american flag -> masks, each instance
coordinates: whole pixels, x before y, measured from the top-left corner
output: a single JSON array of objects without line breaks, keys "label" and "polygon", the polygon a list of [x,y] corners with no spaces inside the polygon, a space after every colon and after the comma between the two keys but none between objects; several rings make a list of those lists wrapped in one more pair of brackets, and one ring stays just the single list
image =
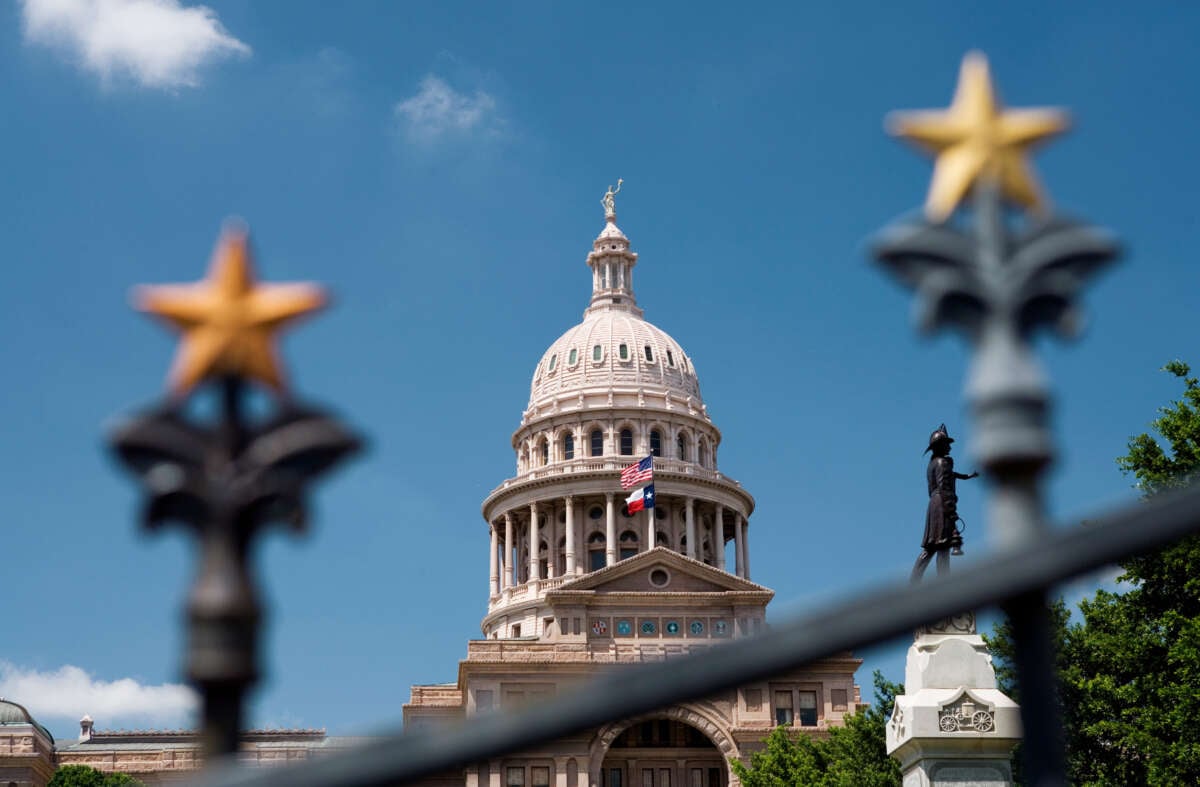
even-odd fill
[{"label": "american flag", "polygon": [[629,489],[635,486],[653,481],[652,455],[646,457],[640,461],[623,469],[620,480],[622,489]]}]

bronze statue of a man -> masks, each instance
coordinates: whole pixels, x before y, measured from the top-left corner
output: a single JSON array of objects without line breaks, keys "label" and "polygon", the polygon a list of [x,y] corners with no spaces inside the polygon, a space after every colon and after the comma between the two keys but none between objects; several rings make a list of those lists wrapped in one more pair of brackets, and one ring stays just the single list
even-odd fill
[{"label": "bronze statue of a man", "polygon": [[977,477],[979,473],[963,474],[953,471],[953,460],[950,456],[951,444],[955,441],[948,434],[944,422],[931,434],[926,452],[933,452],[927,468],[927,483],[929,496],[922,550],[913,568],[912,581],[920,581],[931,559],[937,555],[937,574],[941,575],[949,570],[950,550],[961,547],[962,537],[958,527],[956,480],[965,480]]}]

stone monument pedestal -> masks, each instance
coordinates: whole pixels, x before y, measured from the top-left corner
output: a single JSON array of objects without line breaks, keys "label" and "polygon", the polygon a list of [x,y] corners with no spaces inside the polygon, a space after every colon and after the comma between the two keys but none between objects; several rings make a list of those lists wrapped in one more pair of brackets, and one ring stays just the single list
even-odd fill
[{"label": "stone monument pedestal", "polygon": [[981,637],[976,633],[974,614],[967,613],[918,630],[906,657],[905,694],[898,696],[887,729],[887,753],[900,762],[904,787],[1006,787],[1012,784],[1010,757],[1013,746],[1022,738],[1018,705],[997,689],[991,658]]}]

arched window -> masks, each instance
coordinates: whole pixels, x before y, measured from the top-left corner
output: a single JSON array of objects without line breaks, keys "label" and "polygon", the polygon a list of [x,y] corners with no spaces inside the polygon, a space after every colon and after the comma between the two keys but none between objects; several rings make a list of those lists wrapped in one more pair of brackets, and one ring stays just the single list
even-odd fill
[{"label": "arched window", "polygon": [[697,460],[701,467],[707,467],[707,442],[702,438],[698,444],[698,453]]},{"label": "arched window", "polygon": [[574,458],[574,442],[573,435],[568,432],[563,436],[563,456],[564,460],[570,460]]},{"label": "arched window", "polygon": [[598,362],[602,360],[603,355],[602,346],[597,344],[593,346],[592,355],[592,360]]},{"label": "arched window", "polygon": [[629,360],[629,352],[628,345],[622,342],[619,346],[619,356],[620,360],[624,361]]},{"label": "arched window", "polygon": [[632,557],[638,553],[638,543],[639,539],[637,533],[631,530],[626,530],[620,535],[619,542],[619,555],[621,560]]},{"label": "arched window", "polygon": [[633,437],[631,429],[622,429],[620,432],[620,453],[623,455],[633,455]]},{"label": "arched window", "polygon": [[548,372],[552,372],[556,369],[557,354],[551,356],[548,368]]},{"label": "arched window", "polygon": [[594,429],[590,435],[590,452],[591,456],[603,456],[603,432],[599,429]]},{"label": "arched window", "polygon": [[548,567],[549,569],[549,558],[550,556],[547,543],[543,539],[539,546],[539,576],[544,579],[549,578]]},{"label": "arched window", "polygon": [[543,466],[549,463],[549,443],[547,440],[543,439],[540,443],[539,449],[540,463]]},{"label": "arched window", "polygon": [[661,447],[661,433],[657,430],[651,430],[650,435],[650,452],[653,456],[660,457],[662,456]]},{"label": "arched window", "polygon": [[677,455],[680,460],[688,460],[687,451],[687,440],[686,435],[681,431],[677,436],[676,444],[677,450]]},{"label": "arched window", "polygon": [[661,531],[657,531],[656,536],[656,546],[663,546],[669,548],[670,540],[668,536],[665,532]]},{"label": "arched window", "polygon": [[595,532],[588,539],[589,570],[594,571],[604,567],[606,562],[606,538],[603,532]]},{"label": "arched window", "polygon": [[568,361],[568,366],[573,366],[576,364],[578,357],[577,349],[572,348],[569,352]]}]

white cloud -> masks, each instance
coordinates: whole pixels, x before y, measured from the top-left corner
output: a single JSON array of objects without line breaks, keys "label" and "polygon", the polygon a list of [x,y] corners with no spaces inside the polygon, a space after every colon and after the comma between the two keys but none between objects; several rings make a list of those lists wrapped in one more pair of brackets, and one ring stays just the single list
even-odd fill
[{"label": "white cloud", "polygon": [[479,130],[491,132],[495,130],[496,116],[496,100],[489,94],[479,89],[469,96],[455,90],[445,81],[432,73],[422,80],[419,91],[413,96],[397,104],[395,108],[396,116],[402,123],[409,137],[415,141],[429,143],[450,135],[462,135]]},{"label": "white cloud", "polygon": [[198,71],[203,65],[223,57],[249,55],[250,47],[228,34],[211,9],[203,6],[183,7],[178,0],[22,0],[25,40],[59,49],[107,82],[117,75],[130,77],[144,87],[171,88],[198,85]]},{"label": "white cloud", "polygon": [[25,669],[0,660],[0,695],[24,705],[34,718],[44,723],[51,719],[65,719],[76,721],[86,713],[95,719],[98,727],[106,729],[136,723],[176,726],[190,723],[189,717],[197,705],[196,694],[188,687],[181,684],[144,685],[130,678],[107,681],[97,679],[81,668],[69,664],[51,672]]}]

